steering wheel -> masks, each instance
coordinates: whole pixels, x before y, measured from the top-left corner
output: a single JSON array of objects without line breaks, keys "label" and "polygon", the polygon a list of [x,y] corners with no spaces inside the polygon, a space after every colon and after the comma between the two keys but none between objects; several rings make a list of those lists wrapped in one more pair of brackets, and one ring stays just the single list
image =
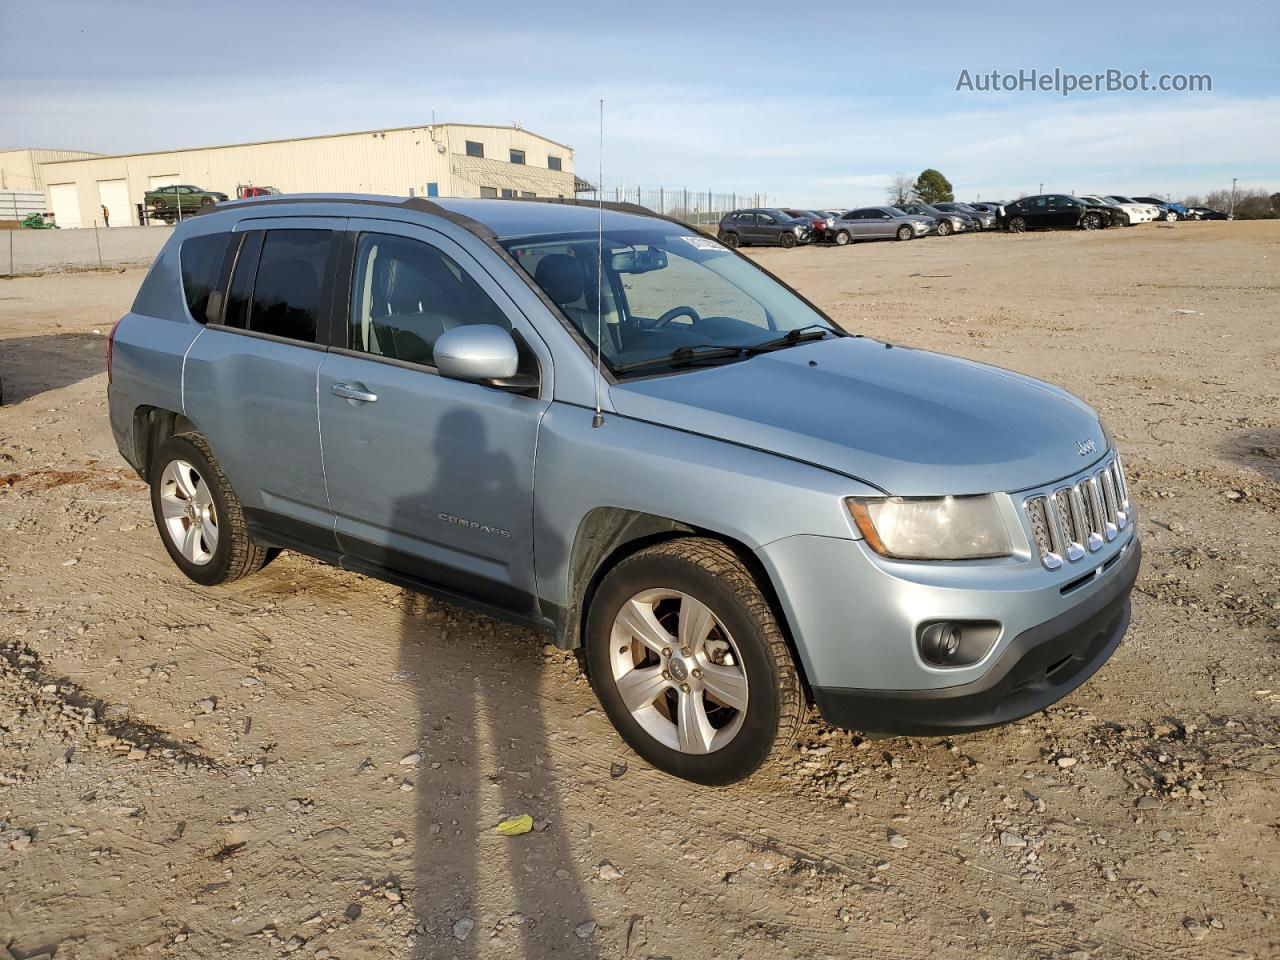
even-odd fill
[{"label": "steering wheel", "polygon": [[685,305],[680,305],[672,308],[663,313],[654,323],[652,329],[658,329],[664,327],[677,317],[682,316],[688,316],[694,324],[700,321],[701,317],[693,307]]}]

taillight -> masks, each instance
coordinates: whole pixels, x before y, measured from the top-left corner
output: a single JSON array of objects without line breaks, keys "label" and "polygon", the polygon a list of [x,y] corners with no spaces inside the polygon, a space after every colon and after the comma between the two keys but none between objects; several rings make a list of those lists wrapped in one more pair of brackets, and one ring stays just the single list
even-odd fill
[{"label": "taillight", "polygon": [[122,318],[114,323],[109,331],[106,354],[106,362],[108,378],[108,384],[112,383],[112,366],[114,339]]}]

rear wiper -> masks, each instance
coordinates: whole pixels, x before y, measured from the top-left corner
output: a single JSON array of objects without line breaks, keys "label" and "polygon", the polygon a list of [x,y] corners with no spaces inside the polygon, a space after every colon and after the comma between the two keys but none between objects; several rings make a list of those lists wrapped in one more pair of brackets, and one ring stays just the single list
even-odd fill
[{"label": "rear wiper", "polygon": [[745,346],[702,344],[680,346],[666,354],[613,365],[612,369],[615,373],[626,372],[656,366],[738,357],[747,352],[749,348]]},{"label": "rear wiper", "polygon": [[795,344],[824,338],[828,334],[839,336],[837,332],[831,328],[820,324],[813,324],[791,330],[781,336],[752,345],[746,348],[751,353],[766,352],[791,346]]}]

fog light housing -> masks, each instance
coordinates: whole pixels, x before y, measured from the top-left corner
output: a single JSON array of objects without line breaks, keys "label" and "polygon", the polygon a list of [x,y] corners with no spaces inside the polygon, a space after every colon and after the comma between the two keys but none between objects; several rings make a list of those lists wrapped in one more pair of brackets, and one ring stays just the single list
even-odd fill
[{"label": "fog light housing", "polygon": [[931,665],[942,667],[956,667],[970,665],[983,659],[997,640],[1001,629],[999,623],[992,621],[969,621],[949,620],[928,622],[920,625],[917,632],[918,649],[922,658]]}]

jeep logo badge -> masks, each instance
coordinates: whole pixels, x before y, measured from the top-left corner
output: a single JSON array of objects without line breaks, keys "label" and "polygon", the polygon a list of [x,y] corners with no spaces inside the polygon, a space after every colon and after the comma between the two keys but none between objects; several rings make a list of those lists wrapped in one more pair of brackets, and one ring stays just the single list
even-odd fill
[{"label": "jeep logo badge", "polygon": [[1085,440],[1077,440],[1076,445],[1077,451],[1080,456],[1084,456],[1095,452],[1096,448],[1095,442],[1090,438]]}]

